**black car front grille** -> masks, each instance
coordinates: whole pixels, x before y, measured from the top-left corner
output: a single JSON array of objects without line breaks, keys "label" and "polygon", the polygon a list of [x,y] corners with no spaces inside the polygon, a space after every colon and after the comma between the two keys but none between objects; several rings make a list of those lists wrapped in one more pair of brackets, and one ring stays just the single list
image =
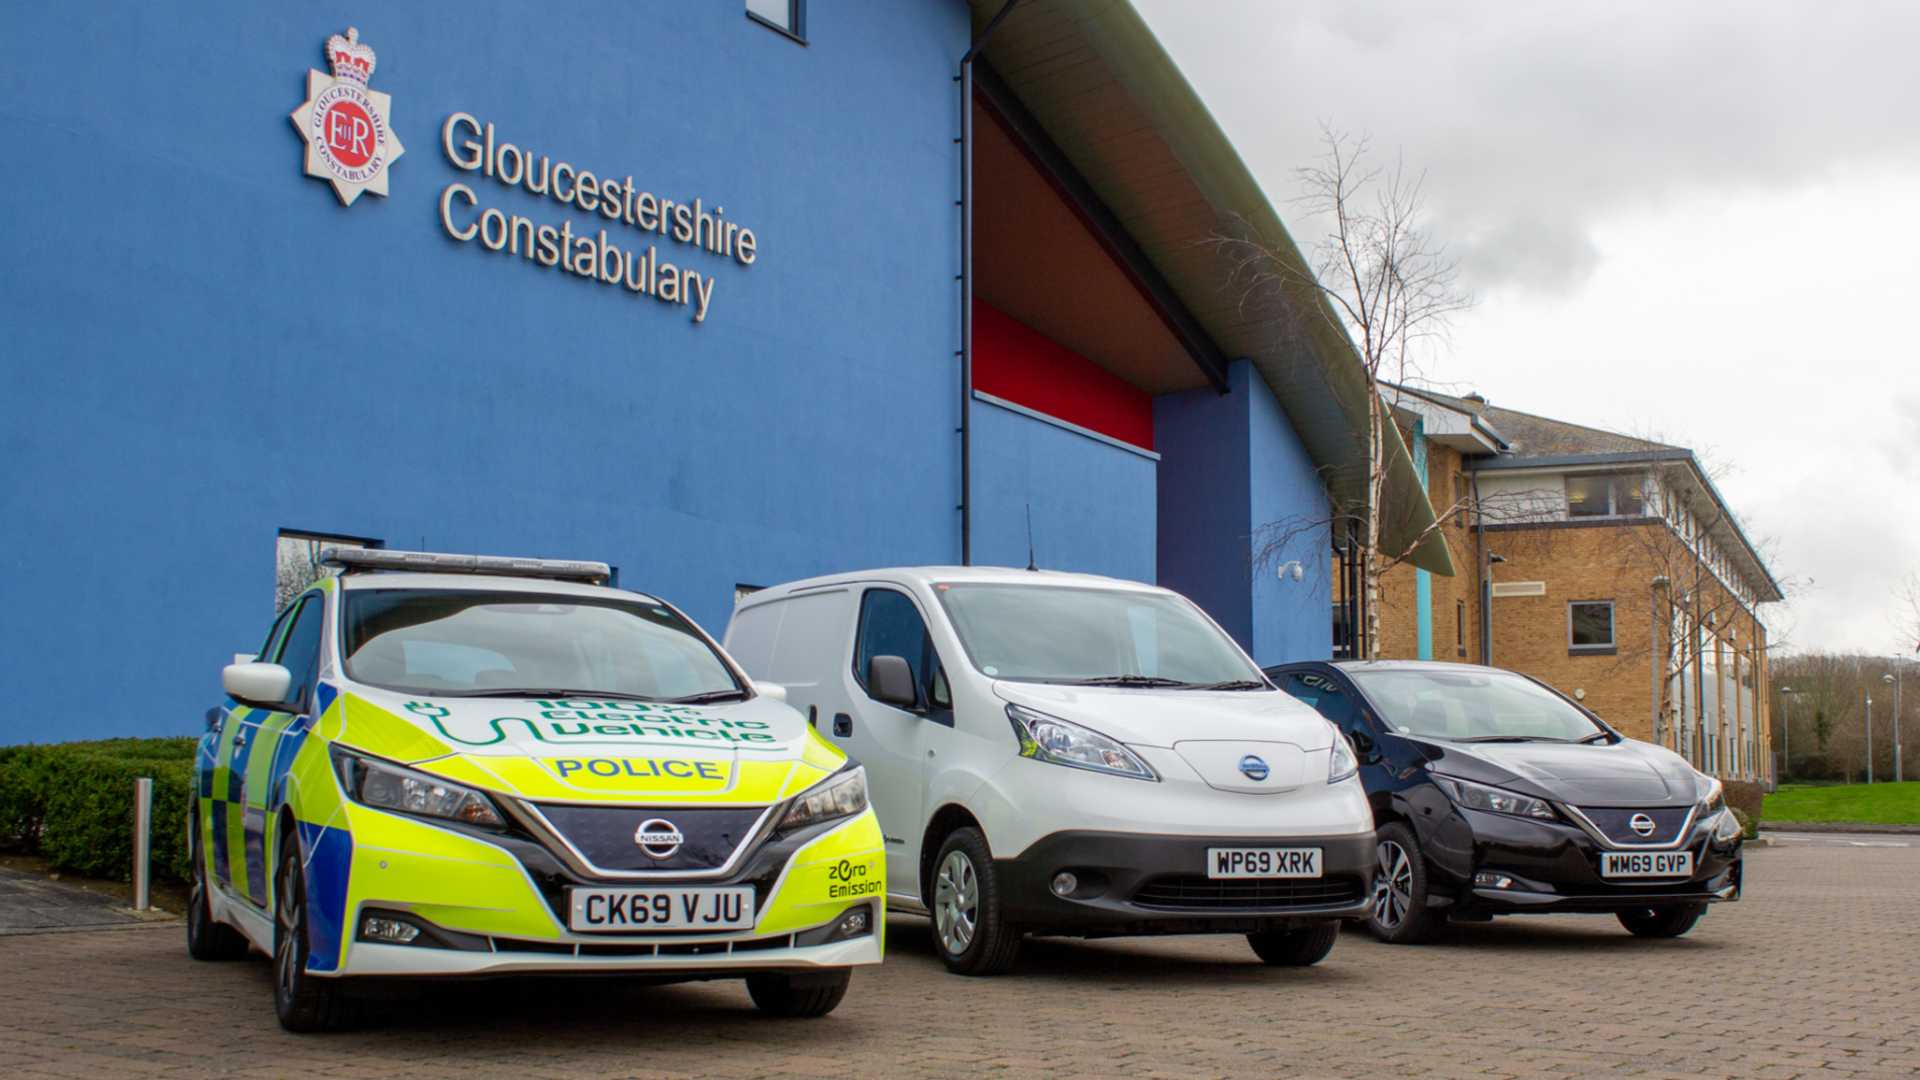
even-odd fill
[{"label": "black car front grille", "polygon": [[[690,871],[713,870],[724,866],[750,836],[765,807],[693,807],[639,808],[624,806],[590,806],[543,804],[536,808],[556,832],[594,868],[604,871]],[[669,822],[683,837],[678,848],[662,859],[646,852],[635,840],[641,824],[656,819]]]},{"label": "black car front grille", "polygon": [[1201,911],[1236,910],[1282,910],[1334,906],[1358,902],[1364,896],[1364,885],[1358,878],[1348,877],[1296,880],[1272,879],[1217,880],[1198,875],[1165,875],[1149,879],[1135,893],[1133,901],[1138,906],[1166,910]]},{"label": "black car front grille", "polygon": [[[1578,807],[1580,811],[1609,842],[1618,845],[1670,845],[1676,841],[1691,812],[1692,807],[1623,808],[1595,807]],[[1633,818],[1642,815],[1654,825],[1649,833],[1643,834],[1632,827]]]}]

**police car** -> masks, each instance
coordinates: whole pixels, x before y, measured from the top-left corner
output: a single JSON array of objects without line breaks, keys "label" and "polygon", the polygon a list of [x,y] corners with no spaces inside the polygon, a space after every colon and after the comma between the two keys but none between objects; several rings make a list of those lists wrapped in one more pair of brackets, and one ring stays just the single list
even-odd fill
[{"label": "police car", "polygon": [[300,594],[270,627],[256,657],[223,670],[226,706],[212,710],[198,752],[189,831],[194,878],[187,932],[189,953],[199,960],[235,959],[254,949],[273,957],[276,1013],[288,1030],[319,1031],[342,1017],[356,985],[372,978],[569,972],[630,973],[657,981],[743,977],[753,1002],[775,1016],[824,1016],[845,996],[852,967],[881,961],[885,898],[883,845],[860,768],[814,732],[774,685],[756,684],[698,627],[665,601],[604,586],[606,564],[332,548],[321,559],[343,571]]}]

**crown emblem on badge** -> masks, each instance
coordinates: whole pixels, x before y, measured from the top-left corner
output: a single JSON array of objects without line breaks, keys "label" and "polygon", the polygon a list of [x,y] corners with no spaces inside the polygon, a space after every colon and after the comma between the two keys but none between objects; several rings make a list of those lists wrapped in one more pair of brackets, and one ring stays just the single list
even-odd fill
[{"label": "crown emblem on badge", "polygon": [[349,27],[344,37],[337,33],[328,39],[327,48],[334,79],[354,82],[363,87],[368,85],[377,61],[375,52],[372,48],[360,42],[357,28]]},{"label": "crown emblem on badge", "polygon": [[329,181],[343,204],[351,205],[362,192],[387,195],[389,166],[405,151],[391,127],[391,96],[368,88],[376,63],[375,50],[360,41],[357,28],[349,27],[344,36],[336,33],[327,39],[324,49],[332,74],[310,69],[308,75],[308,98],[289,118],[306,143],[305,174]]}]

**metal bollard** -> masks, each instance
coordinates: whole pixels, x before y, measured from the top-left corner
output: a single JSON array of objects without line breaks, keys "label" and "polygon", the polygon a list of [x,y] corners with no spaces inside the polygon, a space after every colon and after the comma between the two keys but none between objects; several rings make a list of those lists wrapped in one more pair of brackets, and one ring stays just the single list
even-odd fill
[{"label": "metal bollard", "polygon": [[150,777],[136,778],[133,835],[133,908],[144,912],[150,908],[150,843],[153,782]]}]

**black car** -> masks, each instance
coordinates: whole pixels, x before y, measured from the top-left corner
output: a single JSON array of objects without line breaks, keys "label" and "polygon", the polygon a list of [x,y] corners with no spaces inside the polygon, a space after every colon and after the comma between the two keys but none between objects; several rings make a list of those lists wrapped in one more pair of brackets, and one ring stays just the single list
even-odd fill
[{"label": "black car", "polygon": [[1626,738],[1576,703],[1534,679],[1497,668],[1433,662],[1374,661],[1288,664],[1266,669],[1277,686],[1310,705],[1347,733],[1357,754],[1376,820],[1378,855],[1371,928],[1384,942],[1417,943],[1448,918],[1480,921],[1496,915],[1544,912],[1610,913],[1638,937],[1675,937],[1688,932],[1713,902],[1739,899],[1742,871],[1740,827],[1724,803],[1720,784],[1663,747]]}]

